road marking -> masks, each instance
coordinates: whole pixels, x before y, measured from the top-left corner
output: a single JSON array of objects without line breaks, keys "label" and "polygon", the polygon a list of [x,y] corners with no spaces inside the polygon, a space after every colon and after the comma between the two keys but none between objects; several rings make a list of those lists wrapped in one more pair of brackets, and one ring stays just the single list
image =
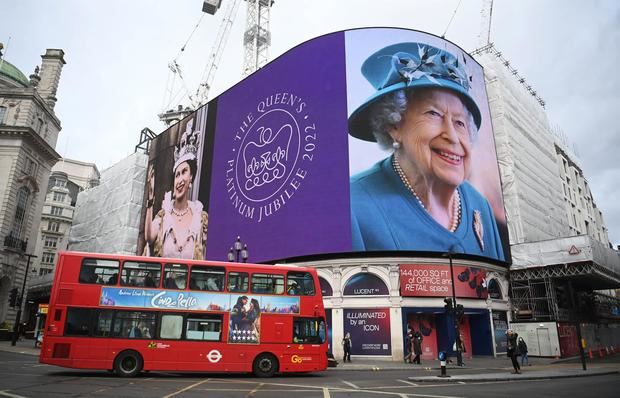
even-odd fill
[{"label": "road marking", "polygon": [[402,383],[417,387],[418,385],[418,384],[411,382],[405,380],[397,379],[397,381]]},{"label": "road marking", "polygon": [[323,388],[323,398],[330,398],[331,396],[329,392],[329,389],[327,388]]},{"label": "road marking", "polygon": [[353,388],[357,389],[361,388],[352,383],[344,380],[341,380],[341,382]]},{"label": "road marking", "polygon": [[247,394],[246,397],[249,397],[254,396],[255,393],[262,387],[263,387],[264,383],[259,383],[256,387]]},{"label": "road marking", "polygon": [[206,379],[202,381],[197,383],[196,383],[184,388],[170,394],[166,395],[163,397],[161,398],[169,398],[177,395],[181,393],[189,390],[193,388],[203,384],[209,381],[211,379]]},{"label": "road marking", "polygon": [[0,391],[0,396],[3,396],[13,398],[28,398],[26,397],[14,394],[9,393],[4,391]]}]

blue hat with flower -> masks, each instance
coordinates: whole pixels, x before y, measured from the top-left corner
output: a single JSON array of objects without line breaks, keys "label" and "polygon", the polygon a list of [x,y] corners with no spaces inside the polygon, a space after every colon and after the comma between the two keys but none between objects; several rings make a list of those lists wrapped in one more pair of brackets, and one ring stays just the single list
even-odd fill
[{"label": "blue hat with flower", "polygon": [[369,109],[370,105],[386,94],[402,89],[429,88],[442,88],[451,90],[459,95],[472,115],[478,129],[481,124],[481,113],[475,101],[469,94],[471,79],[465,71],[466,57],[462,55],[462,61],[451,53],[423,43],[406,42],[391,45],[380,50],[368,57],[362,66],[361,70],[363,75],[377,91],[357,108],[349,118],[349,131],[352,136],[371,142],[377,141],[372,133],[369,121],[370,114]]}]

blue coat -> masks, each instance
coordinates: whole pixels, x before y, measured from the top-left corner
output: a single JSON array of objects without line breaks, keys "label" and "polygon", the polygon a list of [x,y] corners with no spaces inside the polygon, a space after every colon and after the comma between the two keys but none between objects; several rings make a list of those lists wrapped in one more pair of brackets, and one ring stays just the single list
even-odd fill
[{"label": "blue coat", "polygon": [[[464,253],[484,256],[499,260],[505,261],[501,240],[492,210],[487,200],[468,182],[462,183],[458,188],[461,198],[461,221],[454,234],[435,221],[405,186],[392,167],[391,156],[374,165],[369,169],[351,177],[351,219],[353,251],[413,250],[445,252]],[[480,211],[483,230],[484,249],[483,250],[474,231],[474,210]]]}]

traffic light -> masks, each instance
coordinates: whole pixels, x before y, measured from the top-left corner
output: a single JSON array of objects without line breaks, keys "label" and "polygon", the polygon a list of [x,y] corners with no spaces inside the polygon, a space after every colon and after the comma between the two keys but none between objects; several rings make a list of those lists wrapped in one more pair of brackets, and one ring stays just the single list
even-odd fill
[{"label": "traffic light", "polygon": [[461,304],[457,304],[455,309],[455,313],[457,317],[457,319],[460,319],[464,314],[464,306]]},{"label": "traffic light", "polygon": [[18,289],[16,288],[14,288],[10,290],[9,297],[9,303],[11,307],[15,307],[17,304],[17,297]]},{"label": "traffic light", "polygon": [[445,305],[444,307],[448,313],[451,313],[453,310],[453,303],[452,298],[448,297],[447,297],[444,299]]}]

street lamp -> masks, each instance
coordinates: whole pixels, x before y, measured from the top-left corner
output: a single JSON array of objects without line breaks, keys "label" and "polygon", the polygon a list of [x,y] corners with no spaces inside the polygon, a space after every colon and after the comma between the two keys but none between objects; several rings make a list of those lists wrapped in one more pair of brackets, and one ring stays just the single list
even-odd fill
[{"label": "street lamp", "polygon": [[228,253],[227,257],[229,262],[240,262],[241,259],[245,264],[249,256],[249,251],[247,245],[242,243],[240,236],[237,236],[237,239],[231,247]]},{"label": "street lamp", "polygon": [[[446,305],[447,312],[453,316],[454,327],[456,334],[456,345],[457,359],[459,355],[459,349],[461,346],[460,331],[459,318],[461,314],[462,310],[461,311],[462,306],[457,305],[455,290],[455,286],[453,268],[452,254],[454,254],[451,247],[448,252],[443,254],[443,257],[448,257],[449,261],[450,273],[452,289],[452,301],[451,306]],[[462,359],[459,363],[462,363]]]},{"label": "street lamp", "polygon": [[14,325],[13,328],[13,332],[11,344],[13,346],[15,346],[18,338],[19,328],[20,322],[21,324],[21,319],[23,300],[27,280],[28,276],[29,267],[30,267],[31,258],[37,258],[37,256],[29,254],[23,254],[28,258],[27,263],[26,270],[25,268],[24,278],[20,295],[18,303],[19,304]]}]

